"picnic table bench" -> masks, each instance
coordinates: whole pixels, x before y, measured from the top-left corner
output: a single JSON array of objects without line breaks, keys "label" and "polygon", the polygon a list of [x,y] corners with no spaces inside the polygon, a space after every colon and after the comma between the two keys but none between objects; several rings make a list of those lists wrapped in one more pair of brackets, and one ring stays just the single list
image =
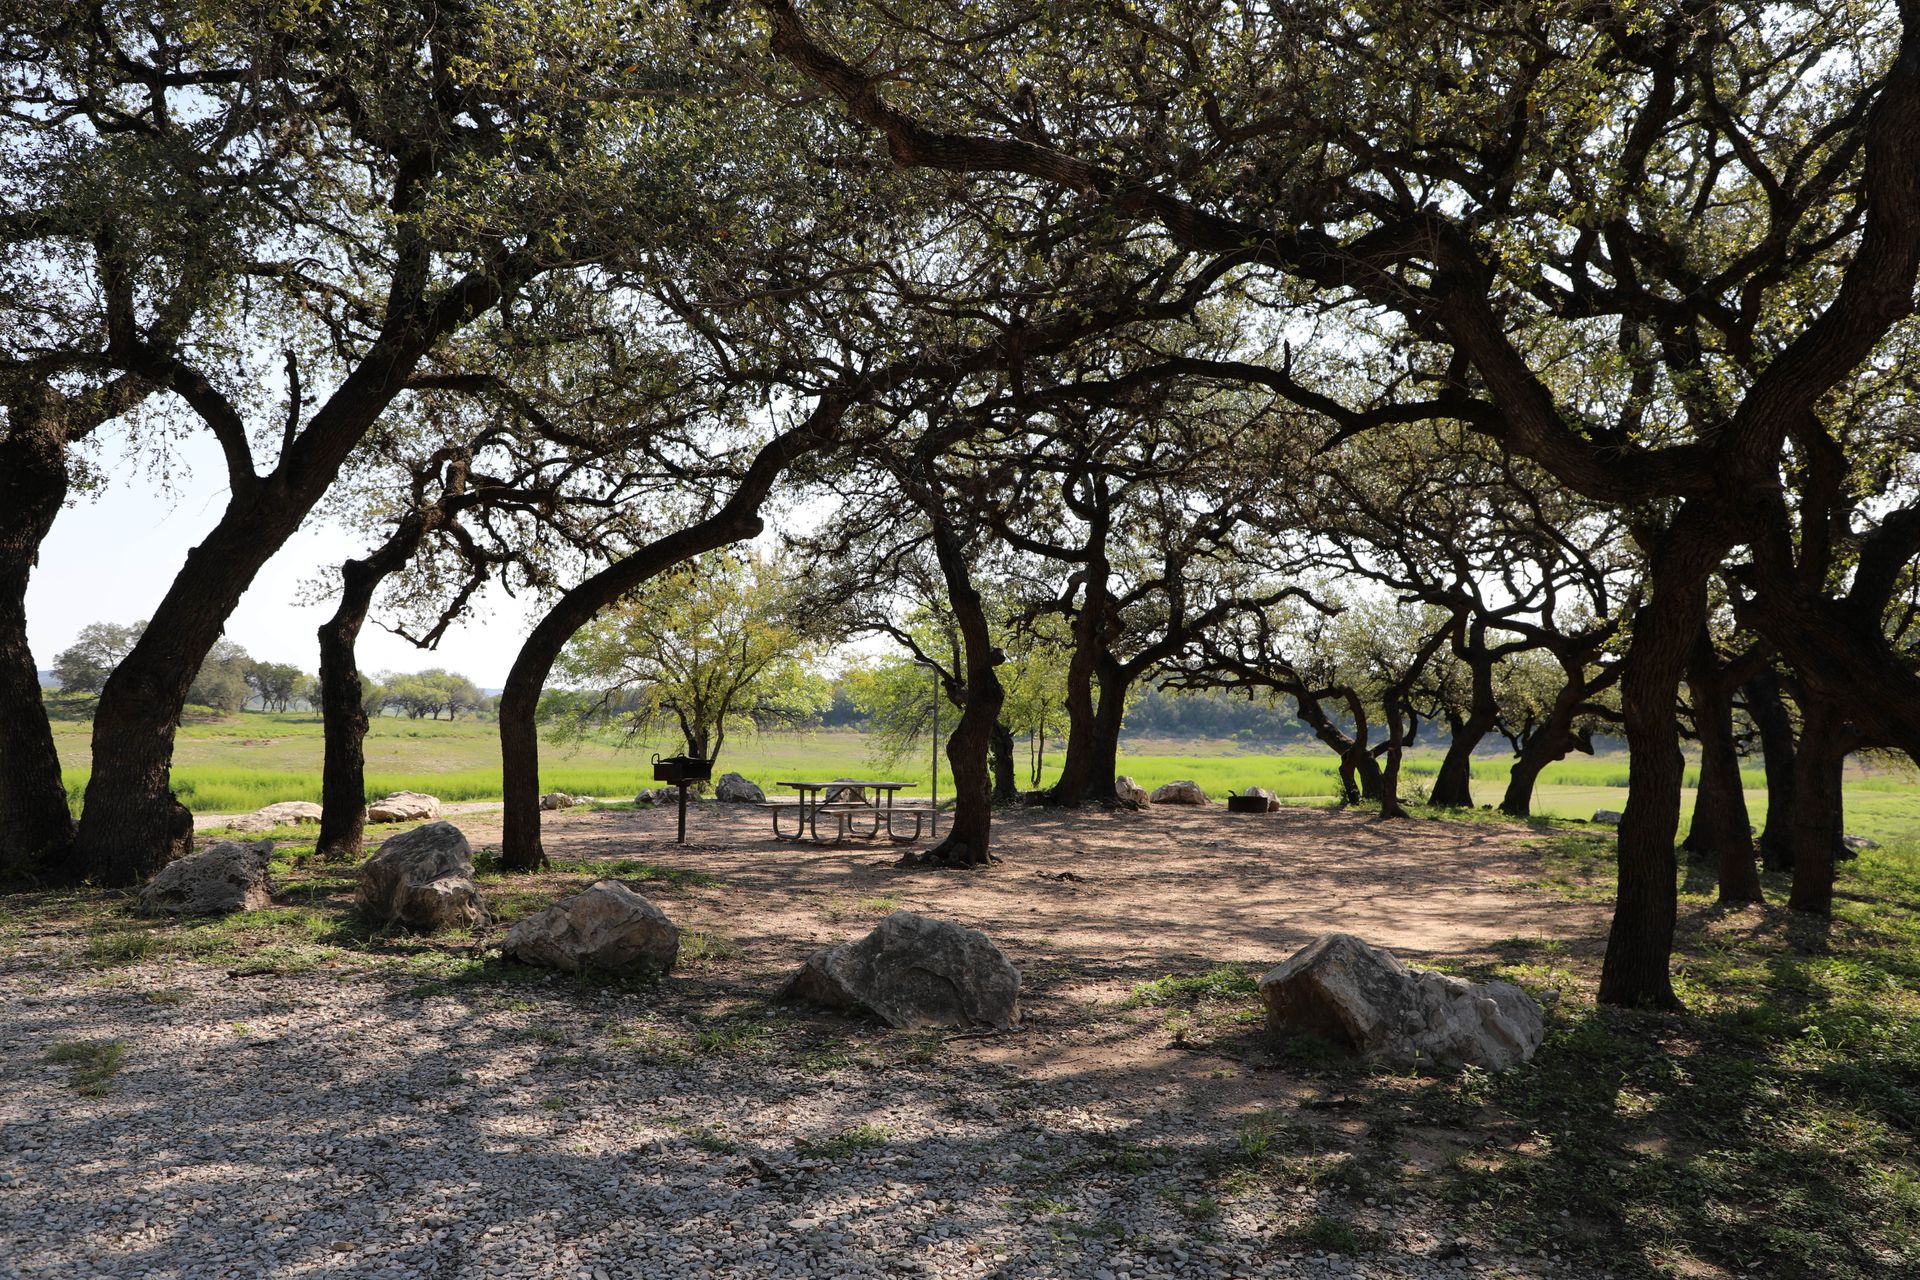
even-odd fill
[{"label": "picnic table bench", "polygon": [[[794,788],[799,794],[798,800],[765,802],[762,806],[771,812],[776,838],[794,840],[811,839],[819,843],[838,842],[850,837],[873,840],[884,830],[890,840],[903,843],[918,840],[935,811],[929,806],[896,805],[895,795],[909,784],[883,780],[838,779],[827,781],[782,780],[776,785]],[[796,813],[796,829],[790,834],[782,826],[782,815],[788,812]],[[823,819],[832,822],[832,835],[822,835],[819,829]],[[912,831],[900,830],[911,817]]]}]

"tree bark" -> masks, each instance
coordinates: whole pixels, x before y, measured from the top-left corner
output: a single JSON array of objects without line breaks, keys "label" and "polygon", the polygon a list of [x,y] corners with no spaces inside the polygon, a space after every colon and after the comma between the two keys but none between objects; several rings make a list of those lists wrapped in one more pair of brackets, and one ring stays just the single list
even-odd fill
[{"label": "tree bark", "polygon": [[1767,785],[1767,812],[1759,843],[1763,865],[1767,871],[1789,871],[1793,864],[1793,824],[1795,808],[1795,734],[1781,691],[1781,679],[1777,671],[1769,667],[1747,681],[1744,687],[1749,712],[1758,729]]},{"label": "tree bark", "polygon": [[1684,845],[1695,857],[1714,862],[1718,867],[1719,901],[1725,904],[1757,903],[1763,900],[1733,730],[1732,686],[1706,631],[1702,628],[1687,678],[1701,754],[1700,775],[1692,824]]},{"label": "tree bark", "polygon": [[1483,623],[1471,623],[1469,642],[1458,654],[1471,671],[1471,690],[1468,714],[1458,723],[1451,726],[1451,740],[1429,794],[1428,804],[1437,807],[1470,809],[1474,807],[1471,785],[1472,755],[1497,722],[1498,708],[1493,684],[1494,656],[1486,650]]},{"label": "tree bark", "polygon": [[1792,818],[1792,880],[1788,908],[1820,916],[1831,916],[1836,861],[1844,837],[1843,770],[1850,743],[1848,731],[1837,708],[1827,699],[1810,690],[1802,705],[1802,730],[1794,761],[1794,810]]},{"label": "tree bark", "polygon": [[[1343,804],[1351,805],[1380,797],[1382,784],[1378,762],[1368,748],[1363,706],[1357,712],[1355,735],[1347,735],[1327,714],[1319,696],[1307,690],[1297,688],[1289,691],[1295,698],[1297,718],[1310,727],[1321,741],[1338,755]],[[1346,690],[1332,690],[1348,698],[1350,707],[1358,706],[1357,696]]]},{"label": "tree bark", "polygon": [[1005,804],[1015,802],[1019,796],[1015,741],[1012,730],[1003,722],[996,721],[990,736],[993,780],[993,798],[995,803]]},{"label": "tree bark", "polygon": [[357,860],[362,852],[366,805],[364,741],[369,725],[354,648],[380,582],[410,560],[428,531],[428,518],[415,512],[404,518],[386,543],[366,558],[343,561],[341,598],[333,615],[318,628],[320,701],[324,741],[321,825],[315,852],[324,860]]},{"label": "tree bark", "polygon": [[700,553],[756,536],[764,526],[758,513],[778,476],[797,459],[822,446],[832,437],[850,401],[843,396],[825,397],[805,422],[778,435],[759,450],[729,501],[707,518],[654,541],[568,590],[528,635],[510,671],[498,704],[504,803],[501,866],[508,871],[531,872],[548,865],[540,837],[538,701],[554,662],[570,638],[603,608],[661,572]]},{"label": "tree bark", "polygon": [[[1063,807],[1079,807],[1094,798],[1102,771],[1096,759],[1102,730],[1097,718],[1094,689],[1094,677],[1104,639],[1107,605],[1105,558],[1093,555],[1084,571],[1084,600],[1074,619],[1074,645],[1066,675],[1066,704],[1068,731],[1060,775],[1049,791],[1049,803]],[[1110,775],[1104,791],[1109,799],[1113,795]]]},{"label": "tree bark", "polygon": [[945,839],[922,855],[906,854],[902,865],[924,862],[954,866],[981,866],[996,860],[991,852],[992,786],[988,760],[1005,693],[994,670],[1004,658],[993,645],[982,597],[972,582],[965,552],[946,518],[943,501],[935,490],[923,504],[932,525],[934,549],[945,579],[949,601],[961,637],[965,684],[962,715],[947,743],[947,756],[954,780],[955,807]]},{"label": "tree bark", "polygon": [[31,420],[29,407],[17,401],[9,405],[8,435],[0,439],[0,870],[31,874],[60,863],[74,833],[60,764],[40,688],[37,665],[26,637],[25,595],[40,549],[66,497],[69,483],[63,434]]},{"label": "tree bark", "polygon": [[[440,337],[499,299],[501,281],[475,271],[429,307],[416,299],[402,314],[391,314],[383,335],[288,445],[273,472],[256,476],[247,453],[245,422],[225,403],[210,419],[228,452],[231,499],[206,541],[190,551],[136,646],[107,680],[96,709],[92,742],[92,771],[68,874],[107,886],[137,884],[166,862],[175,846],[176,802],[168,786],[174,739],[188,688],[235,606],[262,566],[282,547],[333,482],[347,456],[402,389],[416,365]],[[187,374],[169,373],[177,390]]]},{"label": "tree bark", "polygon": [[1616,904],[1603,965],[1599,1001],[1612,1005],[1674,1009],[1682,1007],[1672,988],[1669,968],[1677,911],[1675,838],[1678,830],[1683,772],[1676,710],[1679,687],[1705,616],[1705,581],[1718,556],[1696,528],[1668,532],[1669,542],[1691,542],[1652,555],[1649,598],[1636,617],[1622,685],[1622,704],[1630,753],[1629,796],[1617,835],[1618,884]]}]

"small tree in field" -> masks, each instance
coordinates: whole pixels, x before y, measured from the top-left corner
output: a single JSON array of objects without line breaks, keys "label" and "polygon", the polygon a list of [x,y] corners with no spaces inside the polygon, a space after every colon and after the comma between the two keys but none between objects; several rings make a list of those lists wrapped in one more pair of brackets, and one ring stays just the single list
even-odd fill
[{"label": "small tree in field", "polygon": [[689,755],[717,758],[731,729],[797,723],[830,703],[829,683],[816,670],[820,656],[804,598],[794,587],[796,576],[784,562],[709,554],[649,583],[581,632],[562,654],[558,669],[571,689],[548,695],[545,713],[573,735],[600,724],[621,723],[630,736],[645,737],[667,727],[677,730]]},{"label": "small tree in field", "polygon": [[143,621],[129,625],[101,622],[90,624],[81,630],[73,645],[56,655],[53,670],[64,692],[97,694],[115,668],[137,642],[147,625]]}]

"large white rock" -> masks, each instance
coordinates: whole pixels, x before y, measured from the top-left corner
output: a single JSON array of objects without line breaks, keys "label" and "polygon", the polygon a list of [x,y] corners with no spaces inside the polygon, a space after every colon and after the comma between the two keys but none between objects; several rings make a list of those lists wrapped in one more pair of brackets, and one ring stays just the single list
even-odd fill
[{"label": "large white rock", "polygon": [[899,910],[889,915],[865,938],[816,951],[787,984],[782,995],[845,1011],[869,1010],[893,1026],[903,1028],[984,1026],[1003,1030],[1017,1023],[1020,974],[998,947],[977,930]]},{"label": "large white rock", "polygon": [[598,881],[587,890],[513,925],[500,945],[506,954],[526,963],[572,971],[595,970],[623,973],[666,973],[676,962],[680,939],[679,931],[655,905],[615,880]]},{"label": "large white rock", "polygon": [[824,803],[858,802],[865,803],[868,798],[865,789],[855,784],[855,780],[847,778],[836,778],[833,785],[826,789],[823,798]]},{"label": "large white rock", "polygon": [[1402,1069],[1446,1070],[1468,1065],[1499,1071],[1530,1059],[1545,1035],[1540,1006],[1519,987],[1503,982],[1475,983],[1429,971],[1411,970],[1388,953],[1349,933],[1326,933],[1262,977],[1260,991],[1270,1030],[1313,1031],[1369,1059]]},{"label": "large white rock", "polygon": [[208,915],[263,909],[271,905],[272,886],[268,874],[273,841],[250,842],[224,841],[165,865],[140,891],[140,911],[150,914]]},{"label": "large white rock", "polygon": [[1174,780],[1163,785],[1151,792],[1150,801],[1154,804],[1187,805],[1205,806],[1211,802],[1201,787],[1194,780]]},{"label": "large white rock", "polygon": [[584,798],[573,796],[567,793],[555,791],[541,795],[539,802],[539,808],[544,811],[553,811],[566,809],[583,802]]},{"label": "large white rock", "polygon": [[322,807],[317,803],[301,801],[287,801],[264,806],[250,817],[264,822],[267,826],[255,828],[264,830],[276,826],[285,826],[320,823],[322,816]]},{"label": "large white rock", "polygon": [[481,924],[487,918],[474,881],[471,851],[465,836],[449,822],[434,822],[390,838],[361,866],[357,900],[360,907],[372,919],[418,932],[431,932],[452,926]]},{"label": "large white rock", "polygon": [[766,799],[763,789],[737,772],[729,772],[722,775],[715,784],[715,797],[718,801],[740,803],[764,803]]},{"label": "large white rock", "polygon": [[1149,793],[1129,775],[1121,775],[1115,778],[1115,792],[1120,801],[1139,807],[1144,807],[1150,803]]},{"label": "large white rock", "polygon": [[1617,826],[1622,820],[1622,813],[1615,811],[1602,809],[1595,812],[1590,821],[1595,824],[1610,825]]},{"label": "large white rock", "polygon": [[442,816],[441,800],[431,795],[410,791],[399,791],[391,794],[369,806],[365,819],[370,823],[392,823],[416,821],[436,821]]}]

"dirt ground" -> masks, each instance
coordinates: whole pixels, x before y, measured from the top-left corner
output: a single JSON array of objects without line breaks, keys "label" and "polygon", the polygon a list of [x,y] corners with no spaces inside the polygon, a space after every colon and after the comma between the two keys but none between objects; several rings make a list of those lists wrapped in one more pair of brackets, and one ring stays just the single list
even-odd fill
[{"label": "dirt ground", "polygon": [[[1228,964],[1275,965],[1323,931],[1353,932],[1411,962],[1482,955],[1502,938],[1551,938],[1577,953],[1602,947],[1608,917],[1594,905],[1522,887],[1536,873],[1535,832],[1503,825],[1414,819],[1383,823],[1366,814],[1294,806],[1266,815],[1230,815],[1223,807],[1069,812],[1027,808],[995,815],[996,866],[981,872],[896,867],[900,847],[854,839],[831,846],[775,839],[765,810],[705,802],[690,810],[686,845],[676,844],[673,810],[572,811],[543,815],[543,841],[560,877],[575,860],[635,859],[698,875],[703,882],[660,901],[683,930],[724,936],[733,953],[711,976],[742,992],[771,992],[813,949],[861,935],[889,910],[904,909],[955,921],[987,933],[1023,972],[1023,1029],[968,1046],[973,1056],[1006,1063],[1035,1078],[1090,1077],[1117,1091],[1179,1087],[1189,1104],[1231,1114],[1270,1094],[1273,1082],[1223,1077],[1207,1054],[1182,1053],[1155,1019],[1111,1016],[1140,983]],[[478,851],[498,844],[500,815],[496,810],[450,814]]]}]

